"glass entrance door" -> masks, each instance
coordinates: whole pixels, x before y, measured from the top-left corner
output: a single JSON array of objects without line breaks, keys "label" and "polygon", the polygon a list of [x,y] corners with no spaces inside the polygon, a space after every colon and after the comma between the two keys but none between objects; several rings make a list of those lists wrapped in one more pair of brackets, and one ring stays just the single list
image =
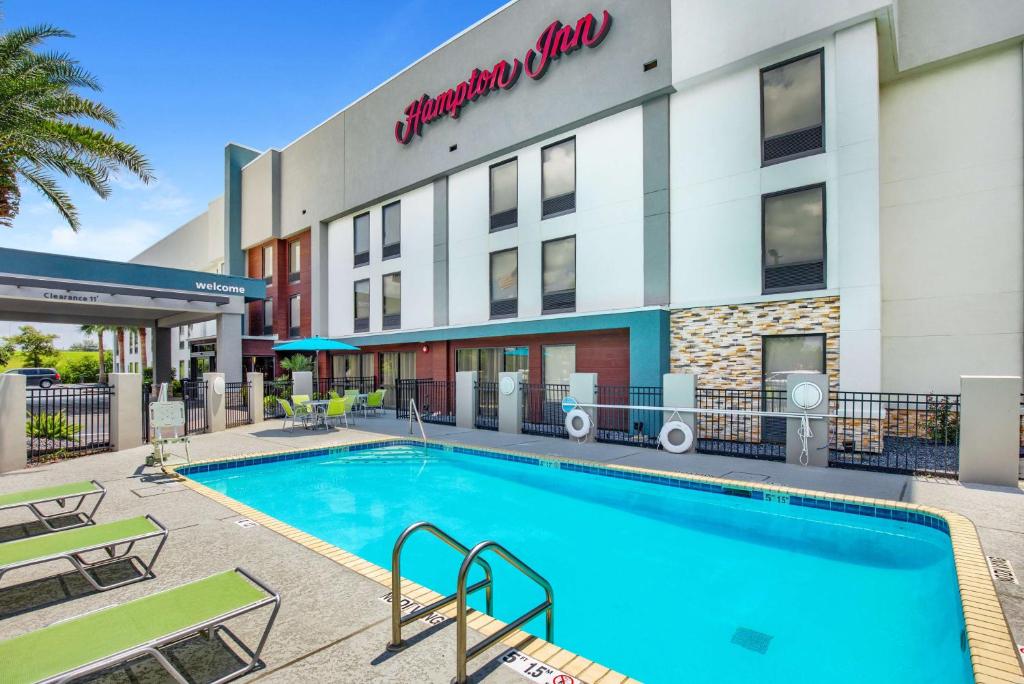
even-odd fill
[{"label": "glass entrance door", "polygon": [[395,409],[397,381],[404,379],[416,379],[416,352],[381,352],[379,359],[380,374],[379,379],[379,388],[387,390],[384,400],[385,408]]}]

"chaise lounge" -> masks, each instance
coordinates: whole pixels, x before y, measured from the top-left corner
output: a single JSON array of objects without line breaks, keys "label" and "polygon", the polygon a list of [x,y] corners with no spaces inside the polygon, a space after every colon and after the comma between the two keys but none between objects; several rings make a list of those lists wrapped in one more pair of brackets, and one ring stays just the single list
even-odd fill
[{"label": "chaise lounge", "polygon": [[[0,580],[11,571],[52,562],[67,561],[96,591],[104,591],[153,577],[152,569],[166,541],[168,530],[152,516],[142,516],[119,521],[60,531],[7,542],[0,544]],[[96,572],[101,566],[129,562],[137,573],[125,580],[102,583]],[[159,541],[148,562],[132,552],[136,544],[151,539]]]},{"label": "chaise lounge", "polygon": [[[246,656],[241,667],[211,683],[221,684],[250,672],[261,665],[260,656],[278,612],[280,596],[242,568],[226,572],[132,601],[93,612],[0,642],[0,683],[17,684],[67,682],[147,655],[153,657],[178,684],[188,684],[188,680],[162,649],[200,634],[211,640],[223,634]],[[252,650],[226,626],[227,622],[267,606],[274,606],[256,647]]]},{"label": "chaise lounge", "polygon": [[[106,494],[105,488],[96,481],[88,481],[52,486],[0,495],[0,512],[24,508],[28,509],[49,532],[94,524],[94,516]],[[55,520],[70,517],[77,517],[79,522],[66,525],[54,525]],[[96,497],[95,504],[88,510],[85,504],[92,497]]]}]

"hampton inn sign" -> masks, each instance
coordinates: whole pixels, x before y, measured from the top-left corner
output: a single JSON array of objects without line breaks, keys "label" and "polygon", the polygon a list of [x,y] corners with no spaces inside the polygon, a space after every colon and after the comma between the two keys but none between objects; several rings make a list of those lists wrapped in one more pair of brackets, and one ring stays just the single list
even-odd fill
[{"label": "hampton inn sign", "polygon": [[612,16],[605,9],[599,24],[593,14],[589,13],[572,25],[565,25],[556,20],[541,32],[534,48],[529,49],[521,60],[513,59],[511,63],[504,59],[496,63],[490,70],[474,68],[468,79],[432,97],[426,94],[411,102],[404,111],[405,120],[396,122],[394,132],[397,142],[404,145],[409,143],[414,135],[422,135],[422,127],[445,116],[457,118],[462,107],[497,89],[507,90],[515,86],[522,72],[535,81],[542,78],[554,61],[584,47],[597,48],[607,35],[612,25]]}]

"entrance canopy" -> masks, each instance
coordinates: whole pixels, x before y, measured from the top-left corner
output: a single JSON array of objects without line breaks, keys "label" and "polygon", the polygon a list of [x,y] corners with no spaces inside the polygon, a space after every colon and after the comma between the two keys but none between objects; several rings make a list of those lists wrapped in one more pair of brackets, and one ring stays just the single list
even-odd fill
[{"label": "entrance canopy", "polygon": [[223,314],[244,314],[245,302],[264,299],[267,285],[261,280],[236,276],[69,256],[0,248],[0,320],[85,324],[104,324],[126,326],[170,327],[214,319]]}]

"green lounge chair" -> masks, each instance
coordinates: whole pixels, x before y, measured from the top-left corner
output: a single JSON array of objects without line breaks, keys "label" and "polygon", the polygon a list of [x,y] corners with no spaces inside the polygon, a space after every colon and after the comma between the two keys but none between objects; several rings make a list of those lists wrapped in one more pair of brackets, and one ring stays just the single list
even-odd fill
[{"label": "green lounge chair", "polygon": [[[7,542],[0,544],[0,580],[10,571],[37,565],[59,561],[67,561],[99,592],[153,577],[152,569],[166,541],[168,530],[151,516],[141,516],[114,522],[87,526]],[[129,579],[105,584],[100,582],[94,571],[103,566],[128,561],[140,574]],[[157,538],[159,542],[147,563],[139,555],[131,555],[136,543]]]},{"label": "green lounge chair", "polygon": [[331,398],[328,402],[324,416],[325,424],[334,421],[340,422],[343,418],[346,427],[349,427],[348,415],[351,411],[352,400],[349,396],[344,398]]},{"label": "green lounge chair", "polygon": [[[125,603],[96,611],[0,642],[0,682],[7,684],[49,683],[66,682],[107,669],[145,655],[152,656],[179,684],[187,684],[188,680],[160,649],[201,634],[209,638],[223,634],[246,655],[240,668],[212,683],[219,684],[246,674],[261,665],[260,656],[278,612],[280,601],[278,594],[241,568],[236,569]],[[248,647],[224,623],[267,606],[274,606],[255,650]]]},{"label": "green lounge chair", "polygon": [[310,401],[310,396],[302,394],[300,395],[292,395],[291,399],[295,406],[303,405]]},{"label": "green lounge chair", "polygon": [[[94,524],[95,513],[105,496],[106,490],[96,480],[52,486],[0,495],[0,512],[23,508],[27,508],[48,531],[53,531]],[[69,516],[77,517],[80,522],[67,525],[54,525],[53,520]],[[93,496],[97,497],[91,509],[87,509],[85,502]]]},{"label": "green lounge chair", "polygon": [[288,401],[281,398],[276,399],[285,414],[283,420],[282,429],[286,429],[290,421],[293,428],[295,425],[301,423],[303,427],[307,426],[313,417],[308,408],[297,403],[294,409]]},{"label": "green lounge chair", "polygon": [[367,395],[365,409],[369,411],[380,412],[383,408],[384,398],[387,392],[387,389],[381,389]]}]

